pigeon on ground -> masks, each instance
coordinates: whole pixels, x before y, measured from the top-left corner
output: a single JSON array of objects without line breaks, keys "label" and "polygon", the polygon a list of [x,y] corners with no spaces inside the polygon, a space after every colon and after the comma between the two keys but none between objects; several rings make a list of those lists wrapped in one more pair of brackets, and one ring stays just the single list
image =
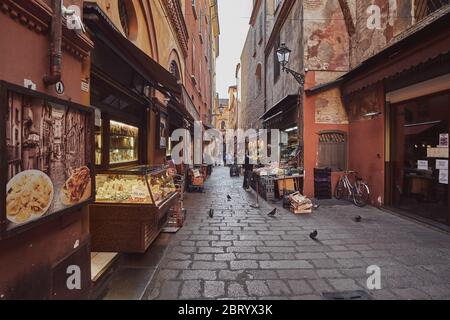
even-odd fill
[{"label": "pigeon on ground", "polygon": [[272,210],[269,214],[268,212],[268,216],[273,217],[274,217],[277,211],[276,207],[274,210]]},{"label": "pigeon on ground", "polygon": [[362,221],[362,217],[360,216],[358,216],[354,218],[355,222],[361,222]]},{"label": "pigeon on ground", "polygon": [[230,195],[227,195],[228,202],[229,201],[233,200],[232,199]]},{"label": "pigeon on ground", "polygon": [[214,209],[211,208],[209,211],[209,217],[212,218],[213,218],[214,214]]},{"label": "pigeon on ground", "polygon": [[311,234],[310,232],[310,237],[312,240],[316,240],[318,235],[318,231],[316,230],[314,230]]}]

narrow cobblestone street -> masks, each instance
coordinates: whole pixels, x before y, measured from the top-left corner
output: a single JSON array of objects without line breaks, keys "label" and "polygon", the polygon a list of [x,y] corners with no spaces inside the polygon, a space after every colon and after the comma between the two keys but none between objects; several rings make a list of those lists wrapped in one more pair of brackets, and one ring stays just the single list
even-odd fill
[{"label": "narrow cobblestone street", "polygon": [[[273,205],[261,200],[261,209],[252,209],[249,205],[255,202],[255,194],[244,192],[241,186],[242,179],[229,177],[228,168],[215,168],[212,176],[206,185],[205,193],[188,193],[184,202],[188,213],[184,228],[171,238],[169,245],[143,298],[145,299],[322,299],[322,293],[355,290],[368,291],[373,299],[450,299],[450,235],[371,207],[361,209],[346,203],[324,204],[311,215],[296,216],[280,207],[276,216],[272,218],[267,216]],[[366,270],[371,264],[381,267],[381,290],[369,291],[366,286],[367,277]],[[310,232],[316,228],[319,233],[317,242],[309,238]],[[215,211],[214,217],[210,218],[207,211],[212,207]],[[362,222],[358,223],[353,220],[356,215],[362,215]],[[227,193],[233,198],[227,202]]]}]

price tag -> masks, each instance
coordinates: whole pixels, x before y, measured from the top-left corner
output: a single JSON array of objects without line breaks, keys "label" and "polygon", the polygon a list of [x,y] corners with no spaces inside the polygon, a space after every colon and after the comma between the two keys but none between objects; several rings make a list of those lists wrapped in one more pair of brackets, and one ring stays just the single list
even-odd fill
[{"label": "price tag", "polygon": [[148,194],[148,192],[145,188],[133,186],[132,189],[132,198],[137,199],[143,199],[147,198]]}]

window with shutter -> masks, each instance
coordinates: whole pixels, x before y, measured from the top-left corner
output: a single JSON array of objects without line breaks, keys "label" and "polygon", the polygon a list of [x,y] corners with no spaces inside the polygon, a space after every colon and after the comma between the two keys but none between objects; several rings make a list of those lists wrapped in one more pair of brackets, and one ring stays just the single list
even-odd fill
[{"label": "window with shutter", "polygon": [[319,139],[318,166],[321,168],[330,168],[334,171],[345,171],[347,166],[347,143],[346,134],[343,132],[321,132],[319,135]]}]

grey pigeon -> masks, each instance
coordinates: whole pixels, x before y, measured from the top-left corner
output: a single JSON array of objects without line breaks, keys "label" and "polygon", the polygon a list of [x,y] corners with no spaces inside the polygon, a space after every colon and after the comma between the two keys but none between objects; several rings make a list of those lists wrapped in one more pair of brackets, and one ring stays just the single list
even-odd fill
[{"label": "grey pigeon", "polygon": [[212,218],[213,218],[214,214],[214,209],[211,208],[209,211],[209,217]]},{"label": "grey pigeon", "polygon": [[272,210],[269,214],[268,212],[268,216],[273,217],[274,217],[277,211],[276,207],[274,210]]}]

